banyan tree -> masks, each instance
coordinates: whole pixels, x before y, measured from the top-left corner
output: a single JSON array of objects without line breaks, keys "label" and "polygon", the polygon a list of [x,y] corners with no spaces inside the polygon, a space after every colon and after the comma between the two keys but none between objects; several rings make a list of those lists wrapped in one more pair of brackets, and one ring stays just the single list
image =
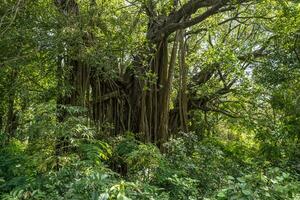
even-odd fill
[{"label": "banyan tree", "polygon": [[[227,76],[222,70],[220,60],[210,64],[209,68],[192,72],[185,60],[189,47],[188,40],[190,36],[209,31],[210,26],[208,20],[212,17],[223,16],[213,24],[216,26],[230,23],[228,34],[239,26],[246,17],[240,17],[240,14],[253,4],[253,1],[241,0],[201,0],[175,1],[169,4],[169,8],[165,9],[158,5],[158,1],[150,0],[144,1],[127,1],[123,6],[140,5],[139,12],[146,16],[148,23],[145,35],[146,40],[138,50],[127,55],[131,59],[130,66],[113,75],[109,74],[109,65],[118,65],[118,59],[113,55],[99,55],[108,58],[109,63],[90,63],[80,57],[72,41],[68,41],[61,44],[61,51],[57,57],[57,73],[59,94],[57,100],[59,121],[64,121],[66,115],[65,106],[78,106],[86,108],[81,114],[87,116],[100,128],[105,124],[112,124],[113,128],[109,130],[108,134],[119,134],[128,131],[142,135],[142,140],[156,144],[160,147],[169,138],[171,133],[175,133],[180,130],[188,132],[188,126],[190,111],[197,109],[206,112],[219,112],[235,118],[234,113],[218,108],[216,101],[219,97],[232,91],[232,86],[237,82],[237,78]],[[81,11],[79,2],[75,0],[54,0],[57,9],[71,27],[77,25]],[[204,94],[197,98],[193,85],[201,86],[213,78],[218,78],[224,85],[212,94]],[[266,47],[262,45],[254,51],[236,56],[246,69],[249,58],[262,56]],[[93,46],[97,39],[93,31],[79,27],[84,34],[80,35],[80,41],[87,47]],[[94,21],[92,11],[90,19],[84,22],[91,27],[101,26],[101,23]],[[175,70],[177,82],[175,96],[171,98]],[[97,8],[99,2],[91,0],[88,6],[92,8]],[[65,91],[59,87],[68,86],[69,90]],[[101,51],[100,47],[97,51]]]}]

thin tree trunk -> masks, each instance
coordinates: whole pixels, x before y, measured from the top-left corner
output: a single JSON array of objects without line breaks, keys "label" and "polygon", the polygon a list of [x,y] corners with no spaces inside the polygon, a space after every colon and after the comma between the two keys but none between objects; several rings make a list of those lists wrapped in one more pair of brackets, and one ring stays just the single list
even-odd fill
[{"label": "thin tree trunk", "polygon": [[180,130],[187,132],[188,130],[187,124],[188,118],[188,106],[187,87],[187,69],[185,61],[186,47],[186,42],[184,39],[185,32],[186,31],[182,30],[180,32],[180,45],[179,50],[180,54],[179,59],[179,64],[180,76],[179,81],[180,79],[179,96],[179,105],[180,125]]},{"label": "thin tree trunk", "polygon": [[15,82],[16,78],[17,80],[18,73],[17,71],[13,69],[10,75],[10,87],[9,89],[8,100],[7,115],[6,126],[5,130],[10,138],[14,137],[15,134],[17,129],[18,121],[16,112],[14,108],[15,106],[15,100],[16,90],[14,86]]}]

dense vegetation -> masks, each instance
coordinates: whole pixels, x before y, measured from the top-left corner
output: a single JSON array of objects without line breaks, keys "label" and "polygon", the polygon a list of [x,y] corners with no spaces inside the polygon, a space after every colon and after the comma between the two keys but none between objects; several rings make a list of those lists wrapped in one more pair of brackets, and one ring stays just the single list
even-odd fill
[{"label": "dense vegetation", "polygon": [[0,0],[0,199],[7,200],[47,199],[52,200],[73,200],[184,199],[243,199],[247,200],[268,199],[300,199],[300,3],[296,0],[38,0]]}]

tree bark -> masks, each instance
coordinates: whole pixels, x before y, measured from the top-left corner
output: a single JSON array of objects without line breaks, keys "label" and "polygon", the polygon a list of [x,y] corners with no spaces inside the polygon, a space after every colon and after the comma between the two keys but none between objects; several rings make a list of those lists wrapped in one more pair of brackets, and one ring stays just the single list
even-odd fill
[{"label": "tree bark", "polygon": [[18,71],[14,69],[12,69],[10,76],[10,85],[8,97],[7,117],[6,123],[6,127],[5,129],[9,137],[10,138],[14,137],[17,129],[18,123],[17,114],[14,107],[15,107],[16,89],[14,85],[18,75]]},{"label": "tree bark", "polygon": [[185,62],[186,48],[186,42],[184,38],[185,32],[184,30],[181,30],[180,35],[180,47],[179,49],[180,53],[179,60],[179,69],[180,73],[179,82],[179,105],[180,125],[180,130],[187,132],[188,130],[188,125],[187,127],[188,119],[188,109],[187,82],[187,67]]}]

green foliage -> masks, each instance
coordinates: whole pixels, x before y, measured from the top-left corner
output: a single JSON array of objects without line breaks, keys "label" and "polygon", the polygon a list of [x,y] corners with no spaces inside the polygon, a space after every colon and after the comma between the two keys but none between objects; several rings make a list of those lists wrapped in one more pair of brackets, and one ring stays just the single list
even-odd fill
[{"label": "green foliage", "polygon": [[[212,12],[210,4],[217,2],[209,0],[198,1],[144,0],[76,0],[80,13],[68,13],[68,8],[57,6],[53,0],[28,1],[24,0],[1,0],[0,8],[0,199],[7,200],[87,200],[140,200],[253,199],[300,199],[300,28],[300,1],[278,1],[274,0],[234,2],[234,6],[224,7],[206,19],[206,14]],[[170,138],[160,150],[155,144],[145,143],[144,133],[125,132],[133,124],[134,130],[147,129],[153,132],[151,125],[161,113],[154,105],[161,101],[159,95],[169,89],[170,103],[169,121],[174,120]],[[160,66],[160,62],[168,59],[165,55],[156,59],[161,43],[148,41],[149,29],[168,41],[167,49],[171,49],[172,43],[179,46],[173,73]],[[180,97],[185,80],[186,84],[188,133],[178,131],[183,103]],[[184,34],[183,41],[177,41],[175,36],[176,28],[181,33],[181,25],[192,22],[203,18],[202,22],[182,30]],[[186,14],[197,5],[202,5],[192,15]],[[170,28],[175,30],[169,35],[159,31]],[[152,112],[153,116],[141,117],[141,112]],[[168,80],[172,82],[170,89],[161,84]],[[175,12],[179,10],[183,17],[177,20]],[[117,115],[127,116],[132,115],[123,121]],[[188,2],[192,2],[193,7],[186,6]],[[73,0],[56,2],[65,2],[72,4]],[[167,77],[159,76],[162,71]],[[154,141],[158,138],[146,138]]]},{"label": "green foliage", "polygon": [[263,199],[295,199],[299,198],[300,192],[300,182],[288,173],[283,171],[278,168],[268,168],[265,170],[260,172],[256,172],[249,174],[244,175],[240,177],[235,178],[231,176],[227,176],[227,182],[228,186],[220,190],[217,194],[216,199]]},{"label": "green foliage", "polygon": [[[29,156],[24,157],[25,146],[16,141],[1,151],[1,178],[1,199],[80,199],[132,199],[159,199],[168,196],[158,188],[138,181],[134,182],[129,182],[121,179],[118,174],[114,173],[105,165],[105,161],[109,160],[112,152],[109,145],[105,142],[97,141],[86,143],[86,141],[80,145],[77,154],[71,152],[68,156],[64,155],[59,161],[62,165],[59,171],[49,169],[44,173],[32,173],[40,167],[30,168],[25,165]],[[143,154],[150,155],[146,147]],[[153,167],[153,163],[149,163],[150,169]],[[143,163],[139,163],[138,167],[142,167]],[[129,159],[133,159],[134,155],[131,155]],[[148,147],[153,150],[152,146]],[[28,160],[29,165],[30,160]]]},{"label": "green foliage", "polygon": [[129,173],[130,173],[134,176],[132,177],[139,176],[140,176],[141,180],[146,181],[151,179],[151,177],[155,171],[160,165],[161,162],[163,158],[158,148],[155,146],[151,144],[140,144],[135,150],[125,156],[129,169]]},{"label": "green foliage", "polygon": [[[1,162],[1,185],[2,199],[103,199],[204,199],[283,199],[296,198],[299,193],[299,182],[296,175],[275,167],[268,167],[264,170],[255,165],[255,161],[242,158],[254,155],[247,151],[248,146],[238,146],[234,143],[221,143],[218,138],[201,141],[192,132],[171,140],[166,145],[166,154],[161,154],[156,147],[151,144],[142,144],[130,136],[117,139],[114,148],[104,142],[98,141],[84,142],[79,145],[78,152],[71,152],[61,158],[62,167],[58,170],[48,170],[43,173],[35,174],[36,166],[24,166],[26,157],[24,157],[26,146],[17,141],[11,143],[1,154],[5,162]],[[125,180],[117,173],[108,168],[106,164],[115,161],[115,155],[123,156],[118,158],[128,167],[128,174]],[[8,165],[16,165],[16,168],[7,168]],[[2,171],[8,169],[13,171]]]},{"label": "green foliage", "polygon": [[30,163],[28,162],[29,156],[26,155],[24,151],[24,146],[20,141],[14,140],[9,143],[5,148],[1,148],[0,155],[0,179],[1,177],[0,193],[9,191],[18,186],[23,185],[28,177],[29,176],[34,174],[34,171],[32,171],[32,167]]}]

